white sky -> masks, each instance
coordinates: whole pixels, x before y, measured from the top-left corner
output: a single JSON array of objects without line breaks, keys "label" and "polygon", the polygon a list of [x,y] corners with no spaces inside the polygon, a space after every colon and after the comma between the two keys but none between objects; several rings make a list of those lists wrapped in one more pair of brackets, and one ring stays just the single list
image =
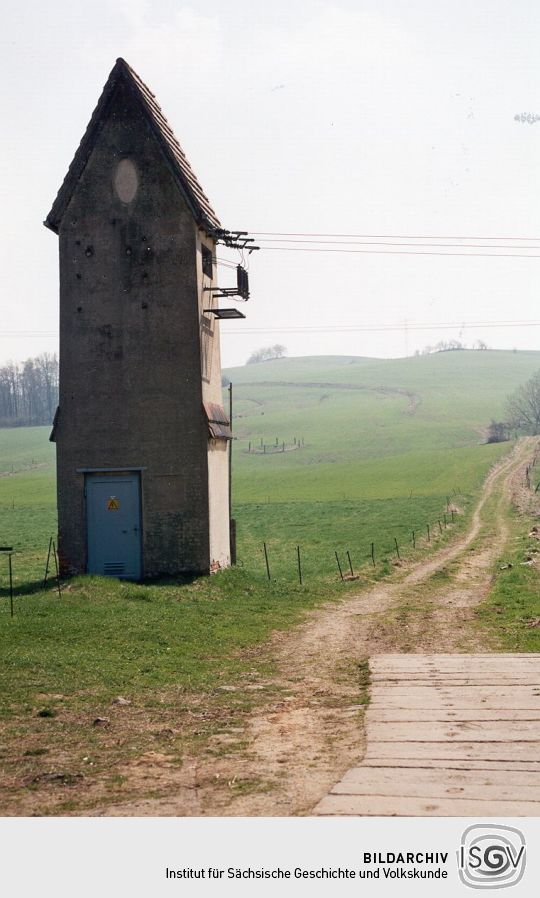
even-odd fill
[{"label": "white sky", "polygon": [[[153,90],[225,227],[233,229],[328,234],[523,237],[540,237],[540,125],[515,122],[516,112],[540,113],[540,5],[534,0],[385,0],[184,2],[180,0],[53,0],[46,2],[3,3],[1,44],[3,132],[0,177],[3,219],[0,363],[56,349],[58,304],[57,238],[42,225],[116,58],[123,55]],[[539,348],[540,326],[414,330],[417,323],[540,320],[538,293],[540,258],[470,258],[409,255],[273,252],[266,250],[250,256],[250,299],[246,321],[222,325],[223,364],[242,364],[253,349],[277,342],[286,344],[290,355],[325,354],[399,356],[442,338],[483,339],[496,348]],[[351,330],[371,325],[399,327],[385,332]]]}]

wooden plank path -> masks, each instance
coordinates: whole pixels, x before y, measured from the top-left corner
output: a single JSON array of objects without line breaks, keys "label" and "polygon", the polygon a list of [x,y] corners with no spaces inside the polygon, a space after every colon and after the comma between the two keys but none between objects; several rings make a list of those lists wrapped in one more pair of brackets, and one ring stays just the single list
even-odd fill
[{"label": "wooden plank path", "polygon": [[371,681],[371,701],[366,714],[367,750],[360,765],[348,771],[314,810],[315,815],[396,816],[540,816],[540,654],[437,655],[380,655],[370,659]]}]

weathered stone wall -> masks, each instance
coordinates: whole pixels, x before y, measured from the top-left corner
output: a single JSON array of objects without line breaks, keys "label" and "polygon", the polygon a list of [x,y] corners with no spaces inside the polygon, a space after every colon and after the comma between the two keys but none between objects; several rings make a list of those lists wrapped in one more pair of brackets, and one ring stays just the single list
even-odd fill
[{"label": "weathered stone wall", "polygon": [[[143,572],[145,576],[182,571],[208,572],[210,563],[208,515],[208,431],[202,408],[201,368],[196,257],[197,231],[192,214],[177,187],[146,122],[125,88],[120,86],[113,99],[110,111],[60,226],[60,416],[56,435],[58,478],[59,546],[63,565],[72,572],[86,570],[86,526],[82,468],[141,468],[143,519]],[[122,202],[113,184],[116,166],[123,157],[135,162],[139,188],[131,202]],[[119,193],[130,196],[129,176]]]}]

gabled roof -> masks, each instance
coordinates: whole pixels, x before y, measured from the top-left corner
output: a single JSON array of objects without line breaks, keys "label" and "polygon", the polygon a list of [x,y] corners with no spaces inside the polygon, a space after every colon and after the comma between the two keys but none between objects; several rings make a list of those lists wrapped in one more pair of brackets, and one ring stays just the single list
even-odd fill
[{"label": "gabled roof", "polygon": [[49,214],[44,224],[57,233],[75,187],[85,168],[97,137],[107,116],[108,108],[118,83],[123,82],[139,105],[144,116],[197,223],[204,228],[220,228],[220,223],[193,171],[183,151],[152,93],[131,67],[120,57],[112,70],[87,128]]}]

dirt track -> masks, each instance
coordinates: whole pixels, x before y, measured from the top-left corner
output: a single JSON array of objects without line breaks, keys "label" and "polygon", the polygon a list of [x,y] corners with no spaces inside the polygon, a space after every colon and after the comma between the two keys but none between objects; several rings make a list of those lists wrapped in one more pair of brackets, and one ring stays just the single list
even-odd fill
[{"label": "dirt track", "polygon": [[[168,789],[169,797],[130,802],[98,809],[97,813],[107,815],[241,815],[256,816],[309,814],[314,806],[346,769],[361,760],[364,748],[361,698],[366,674],[365,658],[383,652],[467,652],[496,650],[496,646],[487,646],[472,623],[475,607],[490,590],[492,564],[504,550],[508,535],[505,511],[531,453],[531,442],[524,439],[511,455],[489,473],[466,534],[421,562],[404,567],[392,581],[385,581],[337,605],[326,606],[311,615],[306,623],[290,632],[276,634],[263,651],[278,669],[278,675],[254,687],[281,696],[250,716],[242,733],[235,730],[213,738],[214,755],[203,760],[187,759],[180,770],[172,766],[165,755],[151,754],[123,772],[134,785],[138,776],[154,778],[157,786]],[[239,794],[234,787],[237,780],[253,787]],[[491,517],[485,514],[488,502]]]}]

